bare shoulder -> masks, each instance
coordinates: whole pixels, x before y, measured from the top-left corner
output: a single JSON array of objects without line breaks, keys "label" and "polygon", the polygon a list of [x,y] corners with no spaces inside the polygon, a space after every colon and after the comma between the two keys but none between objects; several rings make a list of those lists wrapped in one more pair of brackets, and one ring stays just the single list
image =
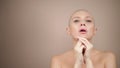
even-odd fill
[{"label": "bare shoulder", "polygon": [[61,66],[59,56],[53,56],[51,60],[51,68],[61,68]]},{"label": "bare shoulder", "polygon": [[105,68],[116,68],[116,57],[114,53],[113,52],[103,51],[102,50],[101,55],[103,59],[105,64]]},{"label": "bare shoulder", "polygon": [[115,59],[116,58],[114,53],[112,52],[106,51],[102,51],[101,53],[104,59],[109,60]]},{"label": "bare shoulder", "polygon": [[[70,52],[72,51],[69,51],[65,52],[61,54],[53,56],[51,60],[51,68],[57,68],[61,68],[62,64],[62,62],[64,62],[67,58],[69,54],[70,56]],[[57,66],[58,67],[56,67],[56,66]]]}]

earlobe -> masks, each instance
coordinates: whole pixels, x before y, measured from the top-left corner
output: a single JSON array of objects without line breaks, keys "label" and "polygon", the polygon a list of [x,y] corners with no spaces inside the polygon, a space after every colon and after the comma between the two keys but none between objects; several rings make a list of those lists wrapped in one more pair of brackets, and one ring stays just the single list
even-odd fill
[{"label": "earlobe", "polygon": [[95,32],[96,31],[99,29],[95,28]]},{"label": "earlobe", "polygon": [[96,28],[95,27],[94,35],[95,35],[98,29]]},{"label": "earlobe", "polygon": [[67,25],[66,30],[67,34],[70,35],[70,29]]}]

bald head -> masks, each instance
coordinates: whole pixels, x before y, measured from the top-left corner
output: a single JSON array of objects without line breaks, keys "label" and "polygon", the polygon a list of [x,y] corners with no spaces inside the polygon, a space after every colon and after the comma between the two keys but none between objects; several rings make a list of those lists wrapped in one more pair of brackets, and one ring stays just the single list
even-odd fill
[{"label": "bald head", "polygon": [[69,26],[72,19],[73,20],[75,18],[82,18],[80,19],[85,18],[91,18],[94,22],[94,19],[91,13],[89,12],[87,11],[89,10],[82,9],[78,9],[80,10],[76,10],[70,17],[69,22]]}]

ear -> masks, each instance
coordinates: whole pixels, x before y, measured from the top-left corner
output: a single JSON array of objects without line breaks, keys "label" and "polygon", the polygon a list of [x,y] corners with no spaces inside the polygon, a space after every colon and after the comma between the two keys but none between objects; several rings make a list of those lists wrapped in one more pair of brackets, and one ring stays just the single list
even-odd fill
[{"label": "ear", "polygon": [[70,34],[70,29],[68,25],[66,28],[66,31],[69,36]]},{"label": "ear", "polygon": [[98,29],[95,27],[94,34],[95,35]]}]

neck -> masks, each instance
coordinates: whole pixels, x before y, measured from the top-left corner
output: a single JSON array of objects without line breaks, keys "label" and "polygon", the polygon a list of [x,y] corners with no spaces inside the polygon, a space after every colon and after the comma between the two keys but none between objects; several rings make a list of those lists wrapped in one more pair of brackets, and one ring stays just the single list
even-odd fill
[{"label": "neck", "polygon": [[94,48],[92,48],[90,54],[90,56],[94,56],[98,53],[100,52]]}]

